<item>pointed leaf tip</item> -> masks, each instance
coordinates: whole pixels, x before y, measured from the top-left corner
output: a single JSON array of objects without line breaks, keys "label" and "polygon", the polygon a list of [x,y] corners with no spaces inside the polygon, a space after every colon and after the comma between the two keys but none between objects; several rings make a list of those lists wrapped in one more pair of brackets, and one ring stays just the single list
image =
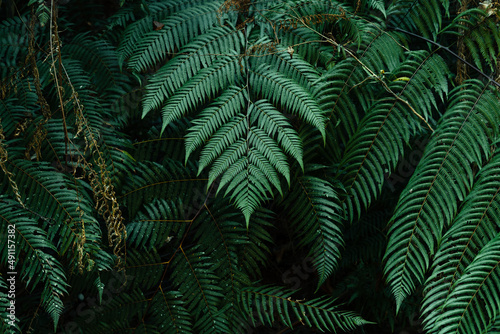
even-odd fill
[{"label": "pointed leaf tip", "polygon": [[244,213],[246,223],[246,227],[248,231],[249,225],[249,223],[251,214],[247,213]]}]

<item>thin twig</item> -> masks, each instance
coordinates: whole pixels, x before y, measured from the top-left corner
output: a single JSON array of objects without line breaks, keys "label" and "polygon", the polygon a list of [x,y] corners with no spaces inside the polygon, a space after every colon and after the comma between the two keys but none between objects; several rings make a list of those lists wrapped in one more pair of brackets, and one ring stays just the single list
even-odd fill
[{"label": "thin twig", "polygon": [[478,68],[460,56],[448,48],[443,46],[438,43],[424,37],[405,30],[395,27],[389,27],[389,28],[409,35],[423,40],[436,46],[440,49],[442,49],[446,51],[456,58],[457,59],[461,61],[468,66],[473,69],[477,72],[482,76],[486,78],[496,86],[500,88],[500,84],[496,80],[489,76]]},{"label": "thin twig", "polygon": [[[58,34],[58,29],[55,20],[58,18],[53,16],[53,14],[56,9],[54,6],[54,0],[51,0],[50,33],[49,41],[50,43],[50,52],[52,60],[51,67],[53,71],[53,75],[59,100],[62,117],[63,129],[64,134],[65,154],[65,166],[67,169],[69,157],[68,152],[68,146],[69,140],[67,127],[64,108],[64,104],[62,94],[62,87],[59,82],[59,77],[62,81],[61,67],[62,68],[61,50],[61,46]],[[54,55],[54,51],[58,52],[58,70],[56,70]],[[53,50],[54,48],[53,40],[55,37],[57,44],[57,50]],[[54,25],[54,31],[52,31]]]}]

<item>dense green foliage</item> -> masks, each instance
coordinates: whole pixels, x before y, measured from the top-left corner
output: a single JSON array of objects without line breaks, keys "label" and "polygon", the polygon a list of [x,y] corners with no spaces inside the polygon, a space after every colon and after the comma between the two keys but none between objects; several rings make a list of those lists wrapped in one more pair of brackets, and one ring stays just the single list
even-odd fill
[{"label": "dense green foliage", "polygon": [[11,272],[15,263],[16,330],[25,333],[231,333],[308,331],[379,333],[410,331],[432,333],[498,333],[500,329],[500,195],[500,106],[499,99],[500,5],[495,1],[404,0],[398,1],[370,0],[188,0],[56,1],[31,0],[27,3],[1,2],[0,43],[0,267],[0,333],[11,329],[7,310]]}]

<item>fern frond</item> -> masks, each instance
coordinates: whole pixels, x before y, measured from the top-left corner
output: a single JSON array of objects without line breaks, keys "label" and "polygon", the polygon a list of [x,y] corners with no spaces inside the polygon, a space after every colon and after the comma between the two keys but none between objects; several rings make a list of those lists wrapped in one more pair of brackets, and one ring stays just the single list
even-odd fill
[{"label": "fern frond", "polygon": [[[221,56],[228,53],[235,52],[239,55],[242,42],[242,33],[224,26],[211,28],[206,33],[196,37],[181,49],[178,54],[152,76],[147,86],[143,101],[143,113],[144,115],[155,109],[159,108],[163,104],[180,88],[203,68],[208,67]],[[213,79],[215,82],[221,80]]]},{"label": "fern frond", "polygon": [[322,285],[329,276],[333,273],[337,266],[341,256],[341,250],[344,245],[341,232],[343,213],[338,193],[328,181],[317,177],[307,176],[295,176],[292,190],[284,202],[288,215],[296,231],[299,231],[297,237],[301,240],[299,245],[310,248],[313,261],[319,276],[318,288]]},{"label": "fern frond", "polygon": [[[197,188],[196,184],[203,179],[197,179],[193,174],[194,165],[182,166],[178,161],[169,161],[168,168],[153,162],[144,162],[138,163],[136,170],[137,172],[128,183],[124,185],[122,199],[127,206],[129,212],[129,216],[133,219],[141,207],[156,198],[162,198],[166,200],[175,200],[179,199],[184,203],[188,203],[189,199],[192,194],[188,190],[192,187]],[[185,194],[180,197],[179,194]]]},{"label": "fern frond", "polygon": [[353,137],[359,124],[361,118],[375,103],[380,97],[380,85],[373,85],[368,76],[365,67],[377,74],[382,70],[387,72],[394,71],[400,67],[404,57],[403,49],[397,47],[399,42],[396,36],[379,33],[366,42],[367,44],[360,58],[360,63],[351,58],[343,60],[331,67],[316,83],[315,94],[322,108],[335,126],[331,134],[347,146],[349,139]]},{"label": "fern frond", "polygon": [[[303,59],[300,54],[296,55],[290,55],[289,51],[284,47],[278,44],[274,48],[273,52],[269,53],[265,50],[258,50],[250,59],[251,66],[257,68],[260,64],[265,63],[275,70],[285,75],[289,78],[292,79],[304,87],[312,88],[314,84],[320,77],[317,69],[308,62]],[[267,39],[257,40],[256,44],[260,44],[271,43],[271,41]]]},{"label": "fern frond", "polygon": [[178,291],[171,291],[173,290],[166,291],[160,287],[160,292],[155,295],[151,303],[150,312],[152,323],[164,323],[165,330],[164,333],[169,334],[185,333],[188,334],[193,333],[191,316],[186,307],[186,303],[182,298],[182,294]]},{"label": "fern frond", "polygon": [[155,248],[159,249],[174,238],[179,240],[185,231],[185,223],[189,221],[185,216],[180,201],[166,200],[162,198],[158,198],[146,203],[131,222],[127,224],[127,242],[135,248],[142,248],[148,250]]},{"label": "fern frond", "polygon": [[[148,14],[127,26],[125,30],[123,38],[121,40],[118,50],[121,55],[120,58],[120,68],[126,58],[127,60],[137,49],[137,47],[142,38],[153,30],[153,21],[162,21],[172,15],[180,11],[185,10],[200,2],[196,0],[189,1],[169,0],[159,2],[149,2],[143,11]],[[125,8],[121,10],[126,10]]]},{"label": "fern frond", "polygon": [[28,26],[24,23],[29,20],[27,14],[22,16],[4,19],[0,24],[0,45],[2,46],[0,49],[0,77],[3,83],[7,84],[10,75],[14,75],[13,71],[16,67],[16,65],[20,60],[25,58],[27,54],[29,40],[28,35],[29,37]]},{"label": "fern frond", "polygon": [[127,261],[126,274],[132,278],[127,281],[127,288],[130,290],[140,289],[142,291],[147,291],[151,289],[155,289],[161,282],[164,271],[164,265],[156,248],[150,249],[146,252],[133,248],[127,250]]},{"label": "fern frond", "polygon": [[[363,6],[380,11],[384,16],[385,18],[386,16],[386,12],[385,1],[383,0],[362,0],[360,5]],[[360,8],[360,10],[363,10],[363,8]]]},{"label": "fern frond", "polygon": [[453,289],[443,306],[442,311],[437,320],[435,333],[467,333],[482,332],[492,325],[498,317],[498,311],[500,308],[500,300],[497,298],[500,293],[499,285],[500,277],[500,235],[497,235],[494,239],[487,243],[472,262],[454,284]]},{"label": "fern frond", "polygon": [[283,108],[294,114],[298,114],[302,118],[308,123],[316,127],[324,137],[325,135],[325,118],[317,103],[312,97],[310,93],[300,85],[288,79],[280,73],[272,70],[269,66],[264,64],[255,70],[251,70],[250,77],[251,89],[257,94],[261,95],[270,101],[279,105]]},{"label": "fern frond", "polygon": [[[350,186],[346,189],[350,195],[346,200],[346,206],[351,220],[355,211],[360,217],[360,210],[369,206],[372,200],[377,197],[381,190],[384,180],[384,175],[395,168],[400,156],[404,154],[404,144],[409,142],[411,128],[416,129],[415,117],[411,115],[412,111],[417,113],[423,118],[429,118],[433,108],[438,108],[434,95],[437,93],[443,97],[447,92],[446,71],[439,68],[443,61],[437,56],[428,57],[426,53],[412,53],[410,58],[403,63],[400,68],[394,71],[395,75],[410,75],[410,81],[401,83],[397,81],[393,82],[387,86],[392,94],[385,99],[379,98],[379,100],[360,122],[358,132],[352,137],[347,146],[340,166],[347,165],[342,169],[343,183]],[[413,110],[408,111],[408,104]],[[431,91],[433,87],[437,92]],[[396,100],[392,97],[396,95]]]},{"label": "fern frond", "polygon": [[230,56],[221,57],[210,66],[201,70],[181,87],[176,92],[176,94],[169,98],[168,102],[162,109],[163,130],[171,122],[178,119],[194,109],[221,90],[230,85],[238,84],[241,80],[239,65],[239,58],[234,54],[231,58]]},{"label": "fern frond", "polygon": [[260,277],[261,268],[265,267],[270,253],[271,253],[269,245],[273,243],[269,229],[273,228],[272,219],[274,218],[274,214],[271,210],[260,208],[253,215],[251,228],[247,228],[245,234],[244,234],[248,240],[246,244],[239,248],[239,262],[242,267],[247,269],[247,274],[253,278]]},{"label": "fern frond", "polygon": [[451,223],[459,202],[463,200],[471,188],[473,178],[472,163],[482,167],[484,159],[490,158],[490,143],[497,131],[500,115],[494,106],[497,96],[477,81],[469,81],[451,92],[448,109],[442,119],[439,127],[431,138],[423,157],[409,183],[401,195],[392,220],[389,232],[389,241],[385,257],[385,273],[398,307],[423,279],[424,274],[428,268],[431,256],[435,253],[436,242],[441,238],[443,228]]},{"label": "fern frond", "polygon": [[359,125],[360,130],[350,140],[340,166],[346,163],[346,169],[342,169],[343,183],[350,186],[346,189],[350,195],[346,200],[346,207],[349,219],[353,219],[356,211],[359,218],[362,208],[367,208],[370,204],[372,199],[378,196],[383,184],[384,166],[388,165],[391,170],[395,168],[395,165],[403,153],[403,144],[409,140],[408,126],[403,117],[396,108],[396,101],[392,99],[379,100],[376,106],[361,121]]},{"label": "fern frond", "polygon": [[[200,249],[213,258],[218,260],[213,267],[215,274],[219,277],[220,281],[225,281],[227,284],[222,285],[222,292],[225,296],[224,304],[226,309],[225,313],[228,319],[230,332],[234,332],[238,326],[236,318],[236,311],[237,297],[241,288],[251,284],[247,269],[241,265],[240,260],[241,250],[244,248],[248,249],[249,243],[254,241],[245,236],[247,232],[245,221],[239,212],[225,200],[217,200],[217,198],[212,205],[206,204],[205,209],[197,218],[192,227],[196,229],[195,238],[199,241]],[[257,247],[257,256],[261,258],[265,256],[265,247]],[[252,228],[257,221],[252,220]]]},{"label": "fern frond", "polygon": [[175,15],[170,16],[159,22],[164,25],[160,30],[147,32],[139,41],[129,62],[129,68],[133,69],[140,72],[152,67],[155,64],[167,58],[170,53],[174,53],[176,49],[179,49],[190,41],[195,36],[208,30],[211,26],[217,22],[216,12],[220,4],[218,0],[200,5],[196,5],[184,10],[176,12]]},{"label": "fern frond", "polygon": [[64,304],[62,300],[63,295],[67,293],[68,284],[66,284],[66,275],[62,265],[52,255],[44,253],[37,249],[36,255],[29,257],[30,262],[25,262],[22,268],[23,272],[22,279],[26,279],[28,283],[36,276],[38,277],[33,282],[33,288],[38,284],[39,280],[43,280],[45,284],[41,297],[42,304],[54,322],[54,329],[57,327],[59,319],[64,309]]},{"label": "fern frond", "polygon": [[[241,112],[246,105],[248,97],[244,88],[236,87],[228,87],[209,107],[202,110],[197,119],[193,120],[193,126],[190,128],[185,140],[186,152],[186,161],[192,153],[204,143],[219,130],[219,128]],[[212,161],[207,161],[201,160],[199,168],[202,169]],[[213,157],[217,157],[221,152],[214,152]]]},{"label": "fern frond", "polygon": [[136,16],[134,12],[136,12],[139,6],[129,6],[131,7],[125,6],[121,6],[122,8],[117,12],[112,15],[108,20],[109,22],[107,26],[107,30],[109,31],[118,26],[119,27],[125,27],[128,22],[133,21],[137,21]]},{"label": "fern frond", "polygon": [[308,301],[298,300],[292,299],[292,292],[283,288],[272,286],[263,286],[265,287],[248,288],[241,290],[240,304],[243,309],[252,322],[255,324],[256,316],[264,324],[272,325],[276,318],[283,323],[293,329],[293,323],[298,320],[303,324],[309,327],[315,327],[323,331],[328,330],[335,332],[339,329],[343,331],[347,331],[352,330],[359,326],[370,323],[353,312],[338,310],[338,306],[334,305],[334,300],[329,298],[321,297]]},{"label": "fern frond", "polygon": [[201,153],[199,167],[199,173],[206,167],[212,164],[209,174],[208,187],[221,175],[222,176],[218,191],[227,186],[225,194],[234,193],[231,197],[235,201],[235,205],[242,210],[248,222],[250,216],[274,187],[281,193],[281,188],[278,172],[290,183],[289,168],[286,156],[282,150],[291,155],[302,165],[302,149],[299,137],[290,126],[288,119],[276,110],[273,105],[265,100],[249,101],[247,89],[238,87],[230,87],[207,108],[201,112],[199,118],[193,121],[195,125],[190,129],[186,139],[186,147],[187,155],[191,154],[199,146],[208,141]]},{"label": "fern frond", "polygon": [[[42,121],[40,125],[34,126],[27,129],[27,136],[31,142],[36,143],[41,139],[38,138],[45,139],[39,145],[39,147],[26,148],[28,152],[32,149],[35,151],[37,159],[43,159],[49,161],[54,161],[54,165],[61,170],[66,164],[66,154],[72,157],[76,157],[83,149],[77,142],[69,141],[66,143],[64,132],[60,130],[63,129],[63,123],[61,119],[50,119],[45,122]],[[67,130],[68,136],[74,137],[75,132],[72,126],[67,126]],[[68,161],[71,166],[76,162]]]},{"label": "fern frond", "polygon": [[219,306],[225,297],[222,292],[222,288],[217,284],[219,279],[214,270],[214,265],[206,255],[196,249],[189,249],[185,250],[181,247],[181,252],[174,259],[172,266],[177,269],[172,273],[172,279],[181,293],[188,306],[187,310],[194,316],[195,322],[193,327],[195,332],[212,333],[228,333],[228,321],[225,315],[219,312]]},{"label": "fern frond", "polygon": [[27,35],[21,36],[16,33],[6,33],[0,37],[0,44],[2,47],[0,51],[1,60],[0,64],[1,72],[0,72],[2,80],[9,77],[10,72],[15,66],[18,61],[23,57],[28,44],[28,40]]},{"label": "fern frond", "polygon": [[[3,106],[3,102],[1,108],[7,107],[14,108],[14,106],[27,108],[29,110],[23,115],[26,117],[31,117],[35,115],[39,109],[37,92],[33,89],[34,83],[32,78],[23,78],[26,74],[24,70],[12,74],[12,76],[8,77],[4,76],[3,88],[0,96],[5,96],[1,101],[6,103]],[[2,118],[9,117],[7,112],[11,112],[15,115],[18,111],[14,109],[9,111],[2,112]]]},{"label": "fern frond", "polygon": [[[401,0],[397,1],[367,0],[121,0],[105,9],[102,1],[54,2],[54,9],[41,0],[29,0],[30,5],[17,7],[9,0],[0,16],[0,189],[0,232],[14,223],[20,288],[15,293],[19,328],[10,328],[5,321],[5,292],[0,293],[0,332],[14,330],[48,333],[53,331],[100,333],[243,333],[269,325],[282,330],[340,332],[390,332],[419,329],[438,334],[497,333],[500,327],[500,153],[500,121],[499,92],[491,87],[497,75],[500,44],[498,1]],[[479,72],[487,81],[467,81],[456,61],[490,70],[490,74]],[[291,271],[305,289],[296,296],[272,282],[287,281]],[[8,247],[0,247],[0,268],[10,264]],[[50,15],[44,28],[37,19],[36,8]],[[359,328],[370,323],[357,314],[378,321],[377,328]],[[415,328],[414,317],[421,314],[425,328]],[[321,289],[339,300],[313,294]],[[347,302],[352,312],[340,310],[339,302]],[[0,233],[0,244],[9,244],[5,233]],[[5,275],[0,277],[0,290],[6,287]],[[107,226],[109,245],[101,236]],[[293,257],[304,259],[300,269]],[[396,299],[396,315],[390,312]]]},{"label": "fern frond", "polygon": [[[46,163],[38,163],[24,160],[17,160],[13,161],[9,161],[9,166],[14,174],[16,183],[27,185],[20,190],[23,203],[43,217],[43,225],[48,228],[48,236],[51,241],[55,243],[63,242],[57,246],[60,254],[64,254],[71,249],[72,245],[77,243],[78,238],[75,227],[83,220],[90,226],[97,225],[96,219],[92,217],[93,207],[93,203],[81,194],[82,189],[75,186],[75,183],[70,181],[64,174],[57,172]],[[96,231],[101,230],[96,226]],[[39,203],[47,203],[45,206]],[[75,198],[80,200],[75,202]]]},{"label": "fern frond", "polygon": [[40,25],[43,26],[48,22],[51,16],[51,9],[44,1],[40,0],[30,0],[28,4],[29,6],[33,5],[37,9],[35,11],[38,17],[39,22],[40,20]]},{"label": "fern frond", "polygon": [[500,33],[496,26],[496,20],[494,16],[488,17],[486,12],[478,8],[470,8],[457,15],[449,25],[443,29],[442,33],[462,36],[464,44],[469,52],[476,66],[481,70],[486,63],[492,71],[496,68],[497,62],[497,55],[500,51]]},{"label": "fern frond", "polygon": [[481,332],[481,334],[494,333],[496,333],[500,331],[500,319],[498,316],[496,319],[489,324],[488,325],[485,329],[485,330]]},{"label": "fern frond", "polygon": [[[3,231],[4,229],[3,238],[4,249],[0,252],[2,265],[11,269],[8,271],[19,271],[21,274],[21,279],[25,280],[27,285],[31,287],[32,291],[41,283],[44,285],[41,295],[41,303],[45,309],[50,315],[54,323],[54,328],[56,328],[64,307],[62,299],[63,295],[67,294],[67,283],[66,274],[60,262],[47,252],[56,251],[56,247],[49,240],[45,231],[38,227],[36,221],[29,212],[23,209],[16,201],[4,198],[0,200],[0,221]],[[15,240],[8,238],[7,229],[11,230],[12,227],[15,232]],[[15,249],[15,254],[6,251]],[[24,259],[21,260],[20,254],[25,254]],[[9,247],[9,245],[15,245],[15,247]],[[42,251],[44,248],[46,252]]]},{"label": "fern frond", "polygon": [[[448,80],[449,71],[443,59],[437,55],[430,55],[425,52],[412,52],[408,60],[403,63],[401,67],[394,71],[389,80],[395,83],[400,82],[399,78],[408,78],[409,82],[404,85],[404,89],[399,95],[408,102],[418,114],[422,116],[426,120],[430,118],[433,110],[438,110],[438,104],[444,102],[447,95],[449,85]],[[396,87],[390,87],[396,92]],[[436,96],[437,95],[441,101],[437,101]]]},{"label": "fern frond", "polygon": [[107,42],[101,39],[95,39],[87,34],[82,34],[77,36],[73,39],[71,44],[67,44],[63,49],[64,54],[71,58],[79,61],[85,66],[85,70],[90,74],[96,90],[104,94],[106,90],[114,89],[125,81],[126,77],[119,71],[118,54],[115,48]]},{"label": "fern frond", "polygon": [[[216,158],[209,173],[209,185],[223,173],[218,192],[227,185],[225,196],[232,192],[231,199],[235,199],[235,205],[242,210],[248,223],[250,216],[267,196],[267,192],[272,192],[271,184],[281,193],[281,186],[277,171],[286,178],[290,183],[289,168],[286,157],[279,147],[277,142],[269,135],[273,134],[254,125],[249,128],[246,127],[247,117],[240,115],[220,128],[203,150],[200,161],[200,169]],[[247,112],[252,113],[254,109],[252,105]],[[283,137],[278,137],[283,143]]]},{"label": "fern frond", "polygon": [[[145,317],[148,301],[140,290],[134,290],[132,291],[122,292],[110,298],[107,302],[95,307],[93,314],[95,318],[92,318],[96,321],[88,321],[88,319],[78,318],[78,322],[81,328],[85,328],[85,331],[92,332],[113,332],[113,331],[126,333]],[[95,311],[99,309],[99,313]],[[147,328],[151,330],[153,328]]]},{"label": "fern frond", "polygon": [[498,152],[493,159],[480,171],[473,188],[466,198],[452,224],[450,228],[443,237],[434,259],[431,273],[425,284],[425,296],[422,306],[424,325],[432,332],[438,332],[440,328],[445,327],[443,314],[451,311],[448,306],[448,310],[444,310],[444,305],[448,302],[457,282],[463,275],[477,255],[487,244],[497,236],[500,219],[499,211],[500,205],[500,184],[497,174],[500,169],[500,156]]},{"label": "fern frond", "polygon": [[[221,155],[214,163],[213,169],[215,172],[227,170],[222,181],[224,186],[229,183],[226,190],[225,196],[232,192],[231,199],[235,201],[235,206],[242,211],[246,219],[248,225],[252,213],[260,206],[261,202],[267,200],[267,193],[272,191],[271,182],[276,189],[281,190],[278,176],[273,166],[268,159],[270,158],[287,168],[285,157],[282,152],[279,156],[281,161],[273,157],[268,157],[264,156],[258,147],[249,149],[245,141],[242,139],[236,142]],[[271,138],[264,136],[262,138],[254,137],[253,141],[259,145],[266,146],[265,142],[259,140],[263,139],[272,144]],[[215,174],[211,171],[209,175],[210,179],[215,180]],[[253,128],[251,133],[257,132],[258,129]],[[219,186],[218,191],[223,188]]]},{"label": "fern frond", "polygon": [[[101,130],[99,139],[103,141],[98,149],[99,151],[98,157],[94,157],[90,161],[95,163],[95,165],[99,165],[98,159],[102,158],[105,162],[104,165],[109,176],[113,181],[117,190],[122,186],[121,176],[126,175],[131,175],[135,167],[135,159],[127,152],[132,150],[132,146],[129,140],[121,136],[110,128],[105,128]],[[96,167],[95,170],[100,170]]]},{"label": "fern frond", "polygon": [[26,114],[30,114],[28,109],[18,103],[19,102],[15,99],[0,100],[0,118],[2,129],[4,136],[8,139],[12,137],[17,131],[22,129],[24,119],[25,121]]},{"label": "fern frond", "polygon": [[442,11],[448,12],[449,1],[431,0],[427,1],[411,0],[404,0],[402,1],[394,2],[388,7],[387,12],[389,19],[389,25],[395,27],[404,27],[405,30],[416,32],[425,37],[434,40],[437,36],[441,28],[443,17]]},{"label": "fern frond", "polygon": [[318,61],[319,57],[318,48],[319,50],[321,44],[317,32],[311,29],[300,27],[296,29],[287,30],[282,33],[281,37],[281,45],[286,46],[292,46],[295,52],[300,55],[302,59],[314,65]]},{"label": "fern frond", "polygon": [[260,100],[252,103],[249,109],[250,119],[251,124],[257,123],[256,125],[266,133],[269,137],[274,138],[283,150],[286,153],[293,157],[298,162],[302,169],[304,169],[303,160],[302,143],[296,131],[291,126],[288,119],[266,100]]}]

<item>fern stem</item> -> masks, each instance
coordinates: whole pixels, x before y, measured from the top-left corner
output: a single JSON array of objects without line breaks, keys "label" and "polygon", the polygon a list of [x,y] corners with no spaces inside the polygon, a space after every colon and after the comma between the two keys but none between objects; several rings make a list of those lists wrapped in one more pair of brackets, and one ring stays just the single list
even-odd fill
[{"label": "fern stem", "polygon": [[[62,88],[60,85],[59,80],[63,81],[62,80],[62,68],[61,49],[61,45],[59,39],[57,25],[57,15],[54,16],[54,11],[56,10],[54,6],[54,0],[51,0],[50,35],[49,39],[50,45],[50,50],[52,61],[51,66],[54,71],[53,75],[59,100],[61,111],[63,127],[65,148],[65,167],[68,168],[68,144],[69,140],[68,135],[66,120],[64,109],[64,104],[62,96]],[[56,74],[55,72],[54,46],[54,45],[54,38],[57,45],[58,57],[58,70]],[[54,27],[54,33],[52,30]]]}]

